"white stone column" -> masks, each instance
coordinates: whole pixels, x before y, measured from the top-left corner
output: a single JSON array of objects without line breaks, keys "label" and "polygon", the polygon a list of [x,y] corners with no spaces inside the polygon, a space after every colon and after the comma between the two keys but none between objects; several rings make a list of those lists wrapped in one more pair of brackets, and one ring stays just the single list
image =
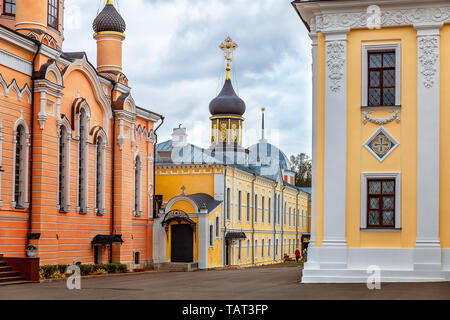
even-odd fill
[{"label": "white stone column", "polygon": [[198,216],[198,234],[199,232],[198,239],[198,265],[199,269],[208,269],[208,253],[209,239],[208,235],[209,231],[208,217],[208,213],[207,209],[200,209]]},{"label": "white stone column", "polygon": [[440,30],[442,24],[431,26],[414,26],[417,30],[418,56],[418,83],[417,146],[418,150],[417,211],[417,234],[414,264],[415,270],[441,270],[441,249],[439,235],[439,181],[440,165],[439,161],[440,109]]},{"label": "white stone column", "polygon": [[[318,37],[317,33],[310,33],[310,37],[312,41],[312,183],[311,206],[311,233],[310,242],[308,246],[308,261],[305,265],[305,270],[310,268],[317,269],[319,261],[318,252],[316,248],[316,224],[317,192],[317,94],[318,78],[317,74],[318,52]],[[298,207],[297,218],[298,219],[300,211]],[[302,221],[303,223],[303,216]]]},{"label": "white stone column", "polygon": [[325,113],[324,174],[324,235],[320,257],[321,268],[346,268],[347,262],[347,247],[345,222],[346,218],[346,196],[347,124],[347,32],[341,32],[326,33],[325,46]]}]

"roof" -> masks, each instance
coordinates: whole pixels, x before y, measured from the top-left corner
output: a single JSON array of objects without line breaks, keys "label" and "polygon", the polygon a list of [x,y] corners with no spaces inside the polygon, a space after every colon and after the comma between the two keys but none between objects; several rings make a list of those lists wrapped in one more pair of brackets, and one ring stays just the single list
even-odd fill
[{"label": "roof", "polygon": [[305,188],[307,187],[300,187],[300,191],[301,190],[304,192],[309,194],[310,196],[312,193],[312,189],[311,187]]},{"label": "roof", "polygon": [[103,9],[98,15],[95,19],[93,23],[93,28],[96,33],[107,31],[117,32],[124,33],[126,29],[126,24],[124,20],[115,8],[113,4],[108,2]]},{"label": "roof", "polygon": [[244,101],[239,97],[237,95],[232,86],[231,80],[227,79],[224,84],[222,89],[218,96],[211,101],[209,107],[210,113],[213,115],[224,115],[229,114],[238,115],[242,116],[246,110],[246,106]]},{"label": "roof", "polygon": [[280,166],[282,170],[291,170],[290,162],[288,158],[285,153],[278,148],[271,144],[266,142],[260,142],[249,147],[250,154],[249,159],[249,163],[255,165],[260,163],[264,166],[272,166],[277,168],[277,170]]},{"label": "roof", "polygon": [[199,209],[201,209],[204,207],[209,211],[207,212],[211,212],[219,206],[222,202],[223,201],[218,201],[214,199],[214,198],[207,194],[202,193],[198,193],[198,194],[187,195],[187,197],[195,202]]}]

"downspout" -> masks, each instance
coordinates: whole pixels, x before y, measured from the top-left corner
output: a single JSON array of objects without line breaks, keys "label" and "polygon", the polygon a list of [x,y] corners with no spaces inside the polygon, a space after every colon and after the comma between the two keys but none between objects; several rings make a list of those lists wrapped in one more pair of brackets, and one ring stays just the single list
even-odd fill
[{"label": "downspout", "polygon": [[[110,96],[111,100],[111,105],[113,117],[113,132],[112,139],[113,143],[112,152],[112,185],[111,183],[112,189],[112,196],[111,202],[112,200],[111,213],[111,235],[115,235],[114,226],[114,213],[115,203],[114,205],[115,197],[115,190],[114,186],[115,178],[115,143],[116,131],[115,129],[116,125],[116,121],[114,112],[113,101],[113,94],[117,84],[117,82],[113,80],[111,80],[113,83],[113,87],[111,90]],[[110,245],[110,263],[114,262],[113,261],[113,248],[111,243]]]},{"label": "downspout", "polygon": [[31,118],[32,116],[30,127],[30,131],[31,135],[30,140],[29,168],[29,182],[28,186],[29,190],[29,213],[28,226],[27,243],[27,247],[30,242],[30,234],[32,230],[32,202],[33,176],[32,172],[33,154],[33,147],[34,119],[35,87],[35,82],[36,77],[35,70],[35,63],[41,49],[42,43],[38,41],[35,41],[37,48],[36,52],[33,58],[32,65],[33,71],[32,69],[31,83],[32,87],[31,102]]},{"label": "downspout", "polygon": [[255,209],[256,211],[255,204],[255,188],[256,174],[253,174],[254,177],[252,181],[252,200],[253,208],[252,213],[253,211],[252,222],[252,244],[253,248],[252,253],[252,264],[255,264],[255,253],[257,249],[256,247],[255,249],[255,229],[254,222],[256,214]]},{"label": "downspout", "polygon": [[163,125],[165,118],[166,117],[161,116],[161,122],[158,126],[154,131],[155,139],[153,147],[153,193],[153,197],[152,210],[153,210],[157,212],[153,212],[153,219],[157,218],[159,214],[159,207],[157,211],[156,209],[155,197],[156,195],[156,148],[158,140],[158,136],[156,132],[157,132],[159,128]]}]

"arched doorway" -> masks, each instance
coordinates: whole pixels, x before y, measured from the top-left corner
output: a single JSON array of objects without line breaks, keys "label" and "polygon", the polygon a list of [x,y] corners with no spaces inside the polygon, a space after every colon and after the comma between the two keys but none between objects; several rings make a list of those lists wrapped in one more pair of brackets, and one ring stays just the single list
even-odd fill
[{"label": "arched doorway", "polygon": [[171,261],[174,262],[185,262],[183,263],[193,262],[193,232],[192,228],[190,224],[171,224]]}]

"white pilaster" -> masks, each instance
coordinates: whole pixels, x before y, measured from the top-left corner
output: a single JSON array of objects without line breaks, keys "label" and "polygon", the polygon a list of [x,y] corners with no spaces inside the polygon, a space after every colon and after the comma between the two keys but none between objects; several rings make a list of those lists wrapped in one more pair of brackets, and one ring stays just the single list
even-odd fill
[{"label": "white pilaster", "polygon": [[199,214],[198,223],[199,240],[198,241],[198,265],[199,269],[204,269],[208,268],[208,251],[209,239],[208,235],[209,229],[208,218],[208,214],[206,209],[201,209]]},{"label": "white pilaster", "polygon": [[440,30],[442,24],[430,26],[414,26],[417,30],[418,56],[418,91],[417,138],[418,157],[417,206],[417,235],[414,262],[414,268],[420,270],[441,270],[441,252],[439,234],[439,158],[440,110],[440,58],[439,54],[440,40]]},{"label": "white pilaster", "polygon": [[324,235],[320,257],[321,268],[346,268],[347,262],[347,246],[345,230],[346,212],[346,179],[347,105],[347,32],[326,34],[325,45],[325,123],[324,164]]}]

